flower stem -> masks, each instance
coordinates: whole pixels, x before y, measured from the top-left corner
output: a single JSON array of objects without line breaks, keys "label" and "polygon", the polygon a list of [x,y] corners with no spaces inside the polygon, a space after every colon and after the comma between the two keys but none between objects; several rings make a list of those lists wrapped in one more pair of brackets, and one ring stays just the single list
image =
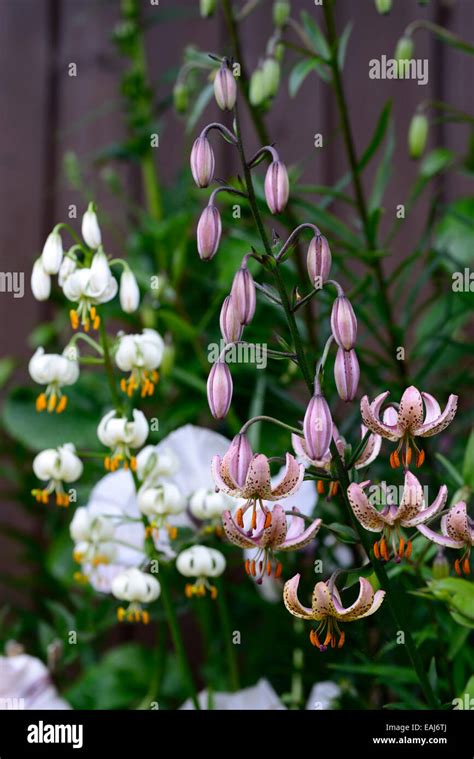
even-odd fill
[{"label": "flower stem", "polygon": [[101,315],[100,330],[100,340],[103,353],[104,363],[108,380],[112,401],[117,413],[122,413],[123,409],[118,393],[115,381],[114,372],[108,344],[108,339],[104,320]]},{"label": "flower stem", "polygon": [[244,424],[240,430],[240,434],[245,434],[250,426],[258,422],[263,421],[267,421],[274,424],[284,428],[288,430],[293,433],[300,435],[302,434],[302,430],[287,424],[273,417],[264,415],[259,415],[250,419]]},{"label": "flower stem", "polygon": [[215,583],[218,590],[217,603],[224,639],[229,677],[230,686],[232,691],[236,692],[240,688],[238,667],[235,647],[232,641],[232,633],[228,606],[224,590],[224,586],[220,578],[216,578]]}]

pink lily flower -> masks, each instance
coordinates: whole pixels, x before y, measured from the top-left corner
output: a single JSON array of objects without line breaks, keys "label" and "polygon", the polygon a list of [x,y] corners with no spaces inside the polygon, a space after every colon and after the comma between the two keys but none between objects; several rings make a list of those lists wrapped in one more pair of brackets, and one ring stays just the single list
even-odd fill
[{"label": "pink lily flower", "polygon": [[314,620],[320,622],[318,629],[311,629],[310,636],[310,642],[322,652],[326,651],[328,646],[341,648],[344,644],[346,634],[339,628],[339,623],[351,622],[371,615],[379,609],[385,597],[385,591],[381,590],[374,591],[370,583],[364,577],[359,577],[360,588],[358,597],[354,603],[347,608],[343,607],[339,593],[335,585],[336,572],[327,582],[318,582],[313,591],[311,608],[307,608],[300,603],[297,593],[300,577],[299,573],[285,583],[284,592],[284,603],[287,609],[293,616],[307,620]]},{"label": "pink lily flower", "polygon": [[263,504],[263,500],[276,501],[290,496],[298,490],[304,478],[304,464],[299,464],[291,454],[286,453],[286,467],[282,477],[278,483],[272,486],[271,480],[269,460],[264,454],[253,454],[249,443],[245,435],[237,435],[233,440],[228,450],[222,458],[218,455],[214,456],[212,462],[212,472],[217,490],[222,491],[235,498],[240,498],[246,501],[245,505],[237,510],[236,517],[239,526],[244,527],[243,516],[249,507],[253,507],[252,522],[252,528],[257,529],[256,514],[257,502],[265,515],[265,527],[270,527],[272,519],[271,511]]},{"label": "pink lily flower", "polygon": [[441,518],[441,535],[424,525],[418,526],[419,532],[434,543],[445,547],[459,549],[464,549],[463,555],[454,562],[456,573],[461,576],[461,567],[466,575],[470,574],[470,555],[471,549],[474,545],[474,522],[467,513],[466,502],[460,501],[451,507],[448,512]]},{"label": "pink lily flower", "polygon": [[390,546],[396,562],[399,563],[403,557],[409,558],[412,550],[412,541],[408,541],[405,549],[405,541],[400,532],[400,528],[408,528],[417,526],[431,519],[443,509],[447,499],[448,491],[445,485],[441,486],[437,496],[430,507],[426,505],[422,487],[418,479],[408,471],[405,474],[404,487],[402,497],[398,506],[390,501],[379,511],[370,501],[364,490],[371,481],[360,483],[352,483],[347,490],[348,499],[355,516],[362,526],[369,531],[382,533],[382,538],[374,543],[374,556],[388,562],[390,558]]},{"label": "pink lily flower", "polygon": [[382,422],[380,418],[380,410],[389,393],[388,391],[378,395],[371,404],[365,395],[361,401],[361,413],[364,424],[372,431],[391,441],[399,441],[398,448],[390,455],[390,463],[393,468],[400,466],[399,451],[405,443],[405,451],[402,455],[402,462],[405,467],[409,467],[412,455],[411,444],[417,453],[416,466],[421,466],[424,460],[424,451],[419,449],[414,441],[414,437],[431,437],[443,431],[451,422],[456,414],[458,397],[451,393],[443,413],[436,399],[428,393],[419,391],[416,387],[410,386],[404,392],[397,408],[390,411],[390,417]]},{"label": "pink lily flower", "polygon": [[270,527],[265,527],[265,517],[262,511],[257,515],[257,524],[255,529],[245,530],[237,524],[229,510],[225,511],[222,516],[223,527],[228,540],[235,545],[245,549],[257,548],[257,552],[252,558],[245,561],[245,567],[247,574],[257,578],[257,583],[261,584],[265,574],[277,578],[282,574],[282,564],[274,559],[274,552],[299,550],[311,542],[318,532],[322,523],[322,519],[316,519],[305,530],[305,523],[298,510],[294,507],[289,526],[287,524],[287,516],[284,509],[280,504],[276,504],[272,511],[272,519]]}]

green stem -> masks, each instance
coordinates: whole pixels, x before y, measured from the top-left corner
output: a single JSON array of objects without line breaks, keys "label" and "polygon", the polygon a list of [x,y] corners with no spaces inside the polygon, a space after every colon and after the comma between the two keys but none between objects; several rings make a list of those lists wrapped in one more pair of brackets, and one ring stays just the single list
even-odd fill
[{"label": "green stem", "polygon": [[302,434],[302,430],[287,424],[273,417],[265,415],[258,415],[248,420],[242,427],[239,434],[245,434],[250,426],[258,422],[263,421],[267,421],[288,430],[293,433],[301,435]]},{"label": "green stem", "polygon": [[237,691],[240,687],[237,659],[235,651],[235,647],[232,641],[232,633],[229,610],[224,590],[224,586],[219,577],[215,582],[218,590],[217,601],[218,609],[224,638],[230,685],[232,691]]},{"label": "green stem", "polygon": [[168,579],[166,575],[166,571],[160,562],[160,570],[159,577],[161,588],[161,596],[175,651],[177,655],[181,670],[182,676],[190,695],[196,710],[200,710],[200,707],[192,674],[186,654],[184,643],[179,626],[168,584]]},{"label": "green stem", "polygon": [[108,344],[108,339],[104,319],[101,314],[100,331],[100,338],[106,372],[108,381],[113,404],[116,410],[120,415],[123,411],[123,407],[119,397],[115,381],[114,372]]}]

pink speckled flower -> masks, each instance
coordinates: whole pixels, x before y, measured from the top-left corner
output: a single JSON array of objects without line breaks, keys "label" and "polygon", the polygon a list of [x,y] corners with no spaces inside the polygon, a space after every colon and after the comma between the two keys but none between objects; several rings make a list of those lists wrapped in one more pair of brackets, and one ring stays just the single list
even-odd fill
[{"label": "pink speckled flower", "polygon": [[[340,628],[338,623],[351,622],[371,615],[379,609],[385,597],[385,591],[381,590],[374,591],[369,581],[362,577],[358,577],[360,588],[358,597],[354,603],[347,608],[343,607],[339,593],[335,585],[335,574],[326,582],[318,582],[314,588],[311,608],[307,608],[300,603],[297,593],[300,577],[299,573],[284,584],[284,602],[287,609],[293,616],[306,620],[314,620],[320,622],[317,629],[312,629],[310,633],[310,642],[321,651],[326,651],[328,646],[341,648],[344,644],[345,634]],[[321,636],[326,633],[324,640]]]},{"label": "pink speckled flower", "polygon": [[362,526],[369,531],[382,533],[381,540],[374,543],[374,553],[376,558],[389,561],[391,552],[398,563],[404,555],[408,558],[411,554],[412,546],[410,539],[406,544],[399,528],[408,528],[417,526],[435,517],[443,508],[447,500],[448,492],[446,485],[440,487],[437,497],[430,506],[426,505],[422,487],[418,479],[406,470],[403,493],[398,506],[392,502],[392,498],[387,498],[387,504],[379,511],[371,502],[365,491],[370,481],[362,483],[352,483],[347,490],[348,499],[355,516]]},{"label": "pink speckled flower", "polygon": [[272,519],[270,527],[265,527],[265,515],[261,511],[257,517],[257,524],[255,529],[246,530],[238,525],[229,510],[225,511],[222,516],[224,530],[229,541],[235,545],[245,549],[257,548],[257,552],[252,558],[245,561],[245,566],[247,574],[257,578],[257,583],[261,583],[265,575],[279,577],[282,570],[282,564],[274,560],[274,552],[299,550],[307,545],[317,534],[322,523],[321,519],[314,520],[305,530],[305,521],[299,514],[298,510],[294,509],[288,526],[284,508],[277,503],[272,510]]},{"label": "pink speckled flower", "polygon": [[404,392],[397,409],[393,409],[389,422],[380,420],[381,407],[390,393],[387,391],[379,395],[370,404],[367,395],[361,399],[361,413],[364,424],[372,431],[392,441],[399,441],[398,448],[390,455],[390,462],[393,468],[400,466],[399,452],[404,444],[405,449],[402,455],[402,462],[405,467],[409,467],[412,455],[411,444],[416,452],[416,465],[420,467],[424,460],[424,451],[417,446],[414,437],[431,437],[443,431],[451,422],[456,414],[458,397],[454,395],[450,395],[443,413],[436,399],[428,393],[419,391],[416,387],[410,386]]},{"label": "pink speckled flower", "polygon": [[458,575],[461,575],[461,567],[466,575],[470,573],[470,555],[471,549],[474,545],[474,522],[467,513],[466,502],[460,501],[451,507],[448,512],[441,518],[441,535],[433,531],[425,525],[419,525],[418,529],[420,533],[433,542],[442,546],[450,548],[465,549],[460,558],[456,559],[454,566]]}]

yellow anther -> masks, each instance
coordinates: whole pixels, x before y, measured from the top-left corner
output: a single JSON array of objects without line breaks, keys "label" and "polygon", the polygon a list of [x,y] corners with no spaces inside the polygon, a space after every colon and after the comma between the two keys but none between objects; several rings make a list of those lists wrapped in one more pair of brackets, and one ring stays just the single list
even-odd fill
[{"label": "yellow anther", "polygon": [[93,328],[94,330],[98,330],[100,326],[100,316],[98,315],[94,318],[93,323]]},{"label": "yellow anther", "polygon": [[90,308],[90,317],[93,321],[95,318],[97,313],[95,305]]},{"label": "yellow anther", "polygon": [[124,608],[120,607],[117,610],[117,618],[119,622],[123,622],[125,618],[126,614],[126,612]]},{"label": "yellow anther", "polygon": [[76,310],[72,309],[69,312],[72,329],[76,330],[79,326],[79,320],[78,315]]},{"label": "yellow anther", "polygon": [[85,332],[89,332],[90,328],[90,320],[91,319],[87,318],[84,323],[84,330]]},{"label": "yellow anther", "polygon": [[111,461],[109,456],[106,456],[104,460],[104,465],[105,469],[109,471],[111,468]]},{"label": "yellow anther", "polygon": [[120,382],[120,387],[122,391],[122,392],[126,393],[127,391],[127,383],[125,378],[122,378]]},{"label": "yellow anther", "polygon": [[136,457],[131,457],[130,462],[130,467],[133,472],[135,472],[137,469],[137,461]]},{"label": "yellow anther", "polygon": [[57,405],[56,409],[56,413],[61,413],[66,409],[67,403],[67,397],[64,395],[62,395]]},{"label": "yellow anther", "polygon": [[142,611],[142,620],[144,624],[148,624],[150,620],[150,617],[148,612],[146,611]]},{"label": "yellow anther", "polygon": [[49,399],[47,409],[50,414],[55,408],[56,407],[57,397],[55,393],[52,393]]},{"label": "yellow anther", "polygon": [[37,397],[36,402],[36,410],[37,412],[41,412],[46,409],[47,405],[47,401],[45,393],[42,393]]}]

